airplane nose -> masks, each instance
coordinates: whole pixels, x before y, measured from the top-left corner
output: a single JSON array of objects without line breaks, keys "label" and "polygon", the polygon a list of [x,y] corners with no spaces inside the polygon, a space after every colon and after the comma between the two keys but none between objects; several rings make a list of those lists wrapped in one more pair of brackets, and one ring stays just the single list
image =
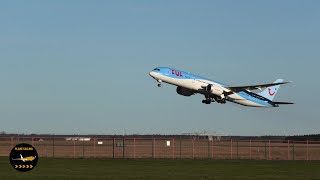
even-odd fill
[{"label": "airplane nose", "polygon": [[152,77],[154,77],[154,72],[150,71],[152,72],[149,72],[149,75]]}]

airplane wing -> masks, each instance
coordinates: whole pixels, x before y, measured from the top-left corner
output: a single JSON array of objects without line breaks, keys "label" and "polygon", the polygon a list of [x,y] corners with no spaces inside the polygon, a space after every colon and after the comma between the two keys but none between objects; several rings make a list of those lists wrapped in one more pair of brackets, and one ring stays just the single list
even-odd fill
[{"label": "airplane wing", "polygon": [[239,92],[245,90],[255,90],[259,89],[259,90],[263,89],[267,87],[279,85],[284,84],[291,83],[289,82],[279,82],[277,83],[262,84],[258,85],[242,86],[224,86],[224,88],[226,88],[234,92]]}]

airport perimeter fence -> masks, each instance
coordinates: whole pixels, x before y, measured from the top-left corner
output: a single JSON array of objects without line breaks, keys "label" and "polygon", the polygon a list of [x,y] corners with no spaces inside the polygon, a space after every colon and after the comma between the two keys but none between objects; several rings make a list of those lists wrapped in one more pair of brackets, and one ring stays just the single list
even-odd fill
[{"label": "airport perimeter fence", "polygon": [[163,158],[168,159],[242,159],[265,160],[320,160],[320,141],[264,140],[226,140],[200,139],[191,138],[189,139],[176,137],[174,138],[139,138],[125,137],[103,138],[75,138],[47,137],[0,137],[0,156],[9,156],[11,150],[16,144],[23,143],[27,143],[33,145],[37,150],[39,157],[54,158],[103,158],[126,159],[144,158],[155,159],[159,159]]}]

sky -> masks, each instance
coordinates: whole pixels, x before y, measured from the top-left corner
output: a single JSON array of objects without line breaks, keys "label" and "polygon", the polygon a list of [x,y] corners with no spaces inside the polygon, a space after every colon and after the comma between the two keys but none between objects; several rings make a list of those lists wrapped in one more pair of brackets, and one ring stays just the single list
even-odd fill
[{"label": "sky", "polygon": [[[319,109],[320,103],[317,95],[320,90],[319,76],[320,58],[320,16],[320,1],[273,0],[269,1],[213,1],[209,0],[195,1],[181,0],[145,1],[141,0],[133,1],[83,1],[79,0],[61,1],[8,1],[0,1],[0,131],[11,133],[84,134],[174,134],[204,132],[221,135],[292,135],[320,133]],[[199,95],[184,97],[177,94],[175,86],[165,84],[158,89],[156,81],[147,74],[157,66],[172,67],[231,85],[245,85],[269,83],[279,78],[294,82],[282,86],[274,100],[295,102],[295,105],[285,105],[278,108],[253,108],[242,106],[228,102],[224,105],[215,103],[207,105],[201,103],[203,97]]]}]

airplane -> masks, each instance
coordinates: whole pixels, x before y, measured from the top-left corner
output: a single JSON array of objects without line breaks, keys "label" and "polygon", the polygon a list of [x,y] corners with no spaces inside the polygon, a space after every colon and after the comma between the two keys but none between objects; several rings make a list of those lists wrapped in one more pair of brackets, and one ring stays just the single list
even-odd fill
[{"label": "airplane", "polygon": [[[185,96],[190,96],[198,93],[206,96],[202,103],[207,104],[211,104],[211,102],[215,102],[219,103],[224,104],[228,101],[238,104],[246,106],[255,107],[278,107],[279,105],[290,104],[295,104],[290,102],[280,102],[272,101],[278,91],[281,84],[286,84],[291,82],[284,82],[283,79],[279,79],[272,83],[256,85],[242,86],[231,86],[215,81],[172,68],[166,67],[157,67],[148,74],[158,82],[158,87],[161,87],[162,82],[177,86],[176,92],[180,95]],[[255,93],[251,90],[261,90],[261,93]]]},{"label": "airplane", "polygon": [[12,157],[12,160],[22,160],[24,162],[28,161],[32,161],[37,157],[35,156],[23,157],[20,153],[20,158],[13,159]]}]

